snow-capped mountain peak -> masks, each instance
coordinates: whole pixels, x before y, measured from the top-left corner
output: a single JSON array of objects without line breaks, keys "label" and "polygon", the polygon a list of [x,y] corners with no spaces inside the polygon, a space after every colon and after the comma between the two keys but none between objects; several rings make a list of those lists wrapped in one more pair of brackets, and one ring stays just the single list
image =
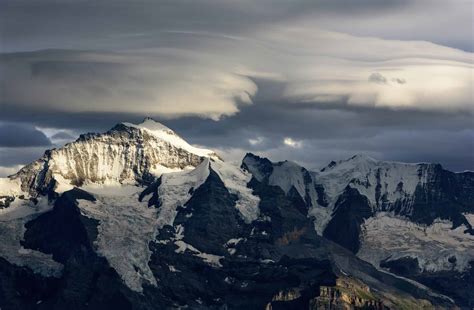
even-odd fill
[{"label": "snow-capped mountain peak", "polygon": [[163,124],[157,121],[150,117],[146,117],[142,122],[143,123],[137,124],[137,125],[126,122],[122,122],[122,124],[126,124],[130,126],[135,127],[145,128],[151,131],[171,131],[172,133],[172,130]]},{"label": "snow-capped mountain peak", "polygon": [[[22,168],[18,173],[3,181],[12,185],[7,188],[18,188],[18,182],[21,189],[17,190],[17,194],[35,197],[48,192],[54,192],[61,193],[74,187],[86,184],[148,184],[164,173],[196,168],[206,157],[219,158],[213,151],[192,146],[167,127],[151,119],[145,119],[141,124],[119,123],[107,132],[98,134],[92,133],[82,135],[75,141],[67,144],[60,148],[46,151],[43,157]],[[11,190],[7,193],[0,192],[0,196],[5,195],[11,195]]]},{"label": "snow-capped mountain peak", "polygon": [[349,161],[358,162],[356,161],[363,162],[368,162],[366,161],[373,162],[377,162],[378,160],[368,155],[363,153],[358,153],[360,154],[356,154],[350,158],[343,161]]},{"label": "snow-capped mountain peak", "polygon": [[211,150],[199,148],[192,146],[178,135],[174,131],[162,124],[158,122],[151,118],[145,118],[143,122],[139,124],[135,124],[124,122],[122,124],[128,127],[134,128],[145,131],[151,134],[155,137],[163,140],[177,147],[199,156],[216,156],[216,154]]}]

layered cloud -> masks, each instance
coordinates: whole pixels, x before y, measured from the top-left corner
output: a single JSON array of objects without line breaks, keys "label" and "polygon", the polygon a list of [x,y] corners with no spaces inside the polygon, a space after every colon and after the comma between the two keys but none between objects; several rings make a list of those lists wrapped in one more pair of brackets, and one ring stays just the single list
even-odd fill
[{"label": "layered cloud", "polygon": [[5,54],[0,57],[0,67],[2,87],[2,103],[7,109],[32,110],[36,109],[75,113],[88,112],[104,112],[152,114],[170,118],[193,115],[215,119],[237,113],[240,105],[251,104],[252,98],[258,90],[254,79],[265,79],[282,82],[284,89],[282,97],[297,104],[311,102],[318,104],[344,103],[350,105],[406,109],[472,112],[472,77],[473,73],[472,54],[424,42],[404,42],[354,36],[326,31],[305,25],[298,27],[281,25],[263,28],[249,37],[225,37],[196,32],[174,32],[171,36],[195,45],[186,48],[180,44],[169,44],[171,46],[111,52],[89,52],[57,50],[14,54]]},{"label": "layered cloud", "polygon": [[214,118],[224,115],[230,115],[237,112],[236,103],[250,104],[250,98],[256,91],[256,86],[251,80],[235,74],[232,70],[206,59],[208,55],[201,57],[181,50],[165,49],[157,49],[144,54],[134,53],[105,53],[54,51],[16,55],[4,55],[1,59],[2,85],[4,86],[2,99],[5,105],[10,104],[16,108],[38,109],[68,112],[115,112],[144,114],[153,113],[165,116],[180,116],[190,114]]},{"label": "layered cloud", "polygon": [[[379,107],[389,107],[395,109],[441,110],[446,112],[463,110],[473,112],[472,93],[474,68],[472,64],[473,54],[436,45],[431,43],[414,41],[409,42],[385,40],[367,37],[358,37],[315,29],[308,26],[302,27],[286,27],[267,34],[275,41],[274,46],[289,46],[286,54],[280,55],[279,63],[290,64],[283,69],[287,82],[285,96],[293,101],[314,102],[344,102],[350,105],[357,105]],[[374,77],[379,78],[378,83],[374,83]]]}]

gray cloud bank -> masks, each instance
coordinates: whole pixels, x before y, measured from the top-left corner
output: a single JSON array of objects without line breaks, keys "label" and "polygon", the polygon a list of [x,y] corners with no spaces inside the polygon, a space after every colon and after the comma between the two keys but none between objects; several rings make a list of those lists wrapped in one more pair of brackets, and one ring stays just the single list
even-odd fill
[{"label": "gray cloud bank", "polygon": [[[469,0],[446,1],[440,0],[356,0],[256,0],[221,1],[217,0],[185,1],[181,0],[139,0],[135,1],[113,0],[70,0],[66,1],[48,0],[3,0],[1,4],[0,17],[0,30],[5,51],[50,48],[90,49],[135,46],[136,42],[145,39],[146,45],[154,45],[157,41],[145,38],[162,30],[190,30],[238,34],[250,32],[263,25],[278,22],[292,22],[304,19],[310,19],[320,27],[345,33],[362,36],[370,36],[400,40],[424,40],[472,51],[472,8],[473,2]],[[160,38],[171,42],[175,39]]]}]

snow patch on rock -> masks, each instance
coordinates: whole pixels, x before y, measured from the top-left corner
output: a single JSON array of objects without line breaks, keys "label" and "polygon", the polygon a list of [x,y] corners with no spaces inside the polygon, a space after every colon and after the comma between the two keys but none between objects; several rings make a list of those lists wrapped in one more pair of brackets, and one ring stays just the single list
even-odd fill
[{"label": "snow patch on rock", "polygon": [[251,156],[245,156],[243,160],[243,164],[245,164],[250,173],[260,182],[264,181],[263,180],[266,176],[259,168],[260,164],[259,160],[252,154],[249,155]]},{"label": "snow patch on rock", "polygon": [[158,230],[162,228],[166,225],[173,225],[177,212],[177,208],[180,206],[184,206],[187,201],[192,197],[192,193],[203,184],[209,175],[209,158],[205,158],[202,163],[193,170],[166,174],[162,175],[161,180],[161,184],[158,188],[158,194],[160,205],[158,213],[157,228]]},{"label": "snow patch on rock", "polygon": [[[183,169],[177,168],[169,168],[159,164],[150,169],[150,173],[157,177],[158,177],[164,174],[169,173],[182,171]],[[190,166],[188,166],[184,168],[184,170],[191,170],[195,168],[196,167]]]},{"label": "snow patch on rock", "polygon": [[324,207],[317,205],[319,204],[314,204],[308,211],[308,216],[309,216],[314,219],[313,221],[314,227],[317,233],[321,236],[322,236],[325,229],[327,225],[330,221],[332,219],[332,215],[333,209],[329,207]]},{"label": "snow patch on rock", "polygon": [[59,194],[70,190],[74,188],[74,187],[75,186],[70,184],[70,180],[65,179],[61,174],[54,174],[53,178],[57,181],[56,182],[55,192],[59,193]]},{"label": "snow patch on rock", "polygon": [[305,196],[305,184],[302,169],[302,167],[293,162],[289,161],[286,161],[273,165],[273,171],[269,178],[269,185],[280,186],[287,195],[292,187],[295,187],[297,191],[304,200]]},{"label": "snow patch on rock", "polygon": [[246,185],[250,182],[252,175],[231,164],[226,163],[220,160],[211,160],[211,166],[221,179],[231,194],[235,194],[238,198],[236,203],[236,207],[240,213],[245,222],[249,223],[257,219],[260,213],[259,207],[258,206],[260,202],[260,198],[254,195],[253,194],[253,190]]},{"label": "snow patch on rock", "polygon": [[16,196],[22,194],[21,185],[21,180],[7,177],[5,178],[0,178],[0,196]]},{"label": "snow patch on rock", "polygon": [[184,228],[181,224],[176,227],[176,232],[174,240],[174,244],[177,246],[176,253],[184,253],[189,250],[194,256],[199,257],[205,262],[210,265],[214,267],[218,268],[222,267],[220,261],[224,257],[216,255],[202,252],[191,245],[183,241],[184,235]]}]

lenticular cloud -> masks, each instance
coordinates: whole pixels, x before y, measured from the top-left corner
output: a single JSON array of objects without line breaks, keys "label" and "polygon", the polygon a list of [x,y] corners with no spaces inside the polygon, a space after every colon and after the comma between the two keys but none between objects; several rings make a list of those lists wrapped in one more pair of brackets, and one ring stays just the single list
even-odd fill
[{"label": "lenticular cloud", "polygon": [[472,111],[472,54],[426,42],[386,40],[366,37],[360,37],[318,29],[307,25],[299,27],[283,25],[265,26],[248,35],[236,36],[213,35],[197,32],[171,32],[175,39],[188,42],[189,46],[183,47],[183,43],[165,46],[109,52],[53,51],[32,52],[24,54],[5,54],[0,57],[3,91],[2,100],[10,105],[23,108],[72,112],[112,112],[152,114],[170,118],[192,115],[215,119],[239,113],[239,105],[252,104],[252,99],[258,91],[256,81],[263,79],[281,82],[284,88],[282,99],[298,103],[345,103],[349,105],[401,109],[433,110],[445,112],[456,111]]}]

